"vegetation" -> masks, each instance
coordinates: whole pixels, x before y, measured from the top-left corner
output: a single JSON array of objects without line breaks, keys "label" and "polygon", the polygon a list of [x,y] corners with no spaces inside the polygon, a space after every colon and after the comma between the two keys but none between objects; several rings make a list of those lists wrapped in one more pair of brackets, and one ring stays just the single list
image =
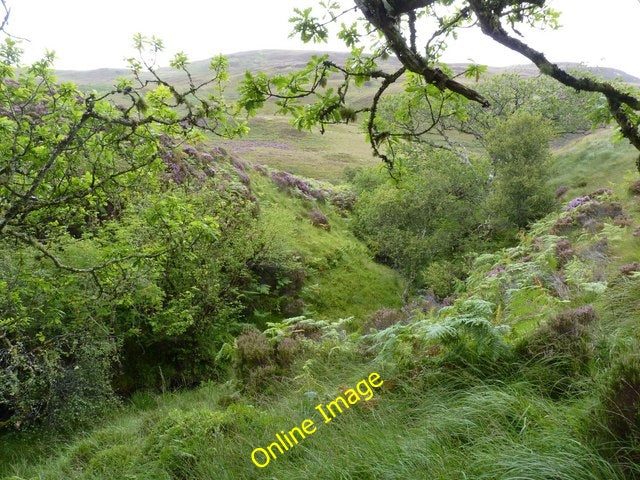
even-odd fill
[{"label": "vegetation", "polygon": [[[344,66],[316,56],[303,71],[284,74],[246,73],[237,93],[227,94],[228,64],[221,56],[208,62],[209,78],[201,82],[182,52],[173,57],[170,76],[152,61],[163,46],[159,39],[136,36],[137,57],[130,59],[131,77],[102,92],[84,90],[53,77],[51,54],[30,67],[21,65],[18,45],[10,38],[0,50],[0,478],[11,480],[52,479],[368,478],[632,479],[640,477],[640,312],[640,186],[628,160],[638,154],[629,144],[610,145],[605,131],[582,135],[591,124],[600,127],[613,115],[632,145],[637,134],[636,96],[628,87],[564,71],[507,34],[501,22],[554,25],[557,15],[542,2],[357,1],[355,7],[365,18],[338,33],[352,51]],[[261,109],[288,114],[300,130],[356,121],[360,114],[375,154],[387,163],[375,167],[356,161],[338,175],[333,165],[313,179],[304,157],[295,173],[268,157],[250,163],[220,146],[249,130],[242,112]],[[528,55],[548,76],[592,93],[580,96],[547,78],[523,79],[510,74],[483,79],[483,66],[469,66],[464,82],[436,64],[446,36],[474,21],[494,39]],[[293,29],[306,41],[325,39],[329,30],[308,10],[296,10]],[[440,19],[440,28],[422,55],[416,47],[417,17]],[[279,435],[309,418],[317,432],[287,446]],[[275,445],[277,453],[262,468],[250,459],[253,449]],[[363,26],[379,31],[372,55],[363,54]],[[348,86],[368,83],[374,98],[353,98]],[[402,65],[390,74],[377,67],[393,51]],[[350,388],[377,374],[382,381],[373,392]],[[340,5],[325,1],[329,24],[337,21]],[[321,403],[340,412],[327,422],[318,414]],[[286,139],[303,149],[312,141],[303,134]],[[265,127],[252,137],[276,142]],[[356,132],[347,127],[339,133],[349,142]]]},{"label": "vegetation", "polygon": [[[498,230],[507,230],[514,227],[523,228],[551,211],[554,202],[552,193],[546,183],[550,175],[550,152],[548,147],[551,137],[551,126],[541,117],[522,112],[518,112],[506,120],[497,124],[486,136],[485,144],[493,165],[495,186],[493,196],[489,201],[493,220]],[[527,132],[524,136],[521,132]]]},{"label": "vegetation", "polygon": [[[587,75],[569,72],[548,60],[545,55],[511,34],[508,29],[521,36],[518,27],[522,25],[544,28],[558,28],[560,13],[550,8],[545,0],[490,1],[476,0],[461,1],[441,0],[357,0],[354,7],[346,8],[338,1],[320,2],[321,18],[310,8],[297,10],[292,20],[295,34],[304,42],[324,42],[329,38],[331,25],[341,23],[336,35],[352,53],[341,66],[324,56],[314,57],[304,70],[288,75],[247,74],[241,89],[242,97],[241,103],[249,113],[264,105],[265,100],[275,98],[278,112],[293,115],[295,126],[308,129],[317,126],[324,132],[326,125],[355,122],[358,114],[366,114],[364,124],[373,153],[392,168],[395,160],[394,150],[395,140],[420,138],[436,129],[442,120],[465,120],[467,102],[473,102],[488,108],[491,103],[479,90],[460,80],[441,60],[449,39],[455,39],[459,29],[477,26],[489,38],[529,59],[541,73],[578,92],[592,92],[597,95],[593,117],[599,122],[617,122],[620,134],[640,151],[640,133],[637,113],[640,108],[640,100],[636,88],[599,80]],[[395,132],[382,122],[378,113],[381,100],[402,77],[406,78],[403,89],[410,100],[398,114],[404,119],[420,108],[426,111],[427,126],[417,131],[407,127]],[[349,94],[350,86],[361,87],[372,78],[379,82],[379,88],[366,107],[354,101]],[[466,77],[478,80],[487,67],[472,64],[463,72]],[[391,54],[395,54],[402,65],[389,71],[382,68],[380,62]],[[342,21],[342,17],[354,10],[362,15],[350,23]],[[337,88],[325,88],[332,74],[342,80]],[[302,99],[311,99],[311,105],[303,103]],[[636,162],[640,171],[640,155]]]},{"label": "vegetation", "polygon": [[385,173],[361,172],[354,180],[359,197],[354,214],[354,231],[364,239],[378,259],[403,272],[407,278],[419,282],[421,272],[434,262],[445,260],[452,262],[464,261],[464,253],[482,247],[482,238],[475,233],[483,223],[486,216],[483,206],[487,197],[489,168],[486,162],[479,161],[471,165],[463,164],[454,154],[408,147],[400,187],[389,180]]},{"label": "vegetation", "polygon": [[[637,278],[624,278],[618,267],[626,255],[638,255],[631,228],[616,226],[610,217],[596,233],[577,226],[560,237],[549,233],[557,221],[568,213],[554,213],[534,225],[517,246],[478,257],[459,297],[450,307],[428,310],[416,303],[399,316],[407,319],[368,333],[360,330],[357,322],[334,323],[302,318],[276,323],[262,333],[254,330],[239,336],[231,354],[235,383],[210,383],[190,392],[134,395],[128,407],[86,436],[79,437],[51,460],[37,461],[38,449],[13,465],[18,478],[116,478],[126,474],[148,478],[296,478],[303,474],[321,477],[342,475],[402,478],[419,468],[434,479],[470,474],[482,479],[507,477],[623,479],[637,476],[633,413],[617,414],[618,408],[631,413],[637,369],[633,363],[637,323]],[[293,420],[308,417],[315,403],[332,397],[372,368],[380,372],[386,384],[378,396],[323,429],[259,472],[251,462],[248,454]],[[569,242],[574,253],[568,261],[561,261],[562,243]],[[634,198],[621,198],[634,215],[638,219]],[[608,193],[600,194],[600,202],[616,202]]]}]

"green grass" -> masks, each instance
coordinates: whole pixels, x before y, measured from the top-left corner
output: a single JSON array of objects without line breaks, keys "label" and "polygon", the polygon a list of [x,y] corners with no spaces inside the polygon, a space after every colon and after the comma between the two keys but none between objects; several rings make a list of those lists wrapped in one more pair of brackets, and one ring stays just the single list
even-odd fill
[{"label": "green grass", "polygon": [[316,132],[300,131],[294,128],[286,117],[264,114],[250,120],[250,134],[242,139],[222,142],[223,147],[249,161],[260,164],[265,164],[276,169],[288,171],[297,175],[331,182],[335,184],[345,182],[344,172],[347,167],[354,168],[375,165],[381,162],[372,156],[370,147],[357,125],[338,125],[330,126],[323,136]]},{"label": "green grass", "polygon": [[638,153],[625,139],[616,143],[612,143],[613,133],[612,129],[600,129],[586,136],[582,136],[568,141],[563,145],[555,149],[555,175],[552,183],[553,187],[566,186],[571,187],[564,198],[583,195],[602,187],[613,187],[616,192],[625,196],[628,183],[624,177],[638,176],[635,164]]},{"label": "green grass", "polygon": [[361,319],[379,308],[400,306],[404,283],[399,274],[388,268],[374,262],[365,246],[354,237],[349,228],[349,219],[339,215],[335,208],[326,204],[319,204],[318,208],[329,217],[331,231],[326,231],[311,224],[308,215],[313,206],[310,202],[292,196],[279,190],[269,179],[255,174],[252,187],[260,200],[262,221],[275,240],[288,249],[301,255],[311,274],[307,280],[303,295],[309,315],[327,320],[354,316]]},{"label": "green grass", "polygon": [[[623,479],[619,472],[597,455],[581,436],[580,425],[575,419],[586,413],[589,405],[583,401],[559,403],[541,396],[524,382],[493,383],[470,379],[463,384],[457,374],[423,374],[424,381],[418,382],[381,371],[387,387],[376,391],[372,401],[359,403],[325,425],[302,393],[304,383],[295,381],[278,384],[274,397],[242,401],[229,409],[220,405],[222,386],[208,385],[194,391],[156,397],[157,407],[144,411],[133,404],[106,425],[70,441],[55,457],[38,465],[21,464],[13,470],[20,478],[57,479],[241,479],[401,479],[410,478],[447,480],[461,478],[488,479]],[[372,367],[352,357],[337,357],[329,365],[320,358],[312,364],[312,375],[323,388],[318,399],[326,402],[370,373]],[[316,432],[260,470],[251,463],[250,454],[254,448],[268,445],[279,430],[290,429],[306,418],[312,418],[318,427]],[[207,427],[217,424],[216,415],[233,417],[237,422],[219,431]]]}]

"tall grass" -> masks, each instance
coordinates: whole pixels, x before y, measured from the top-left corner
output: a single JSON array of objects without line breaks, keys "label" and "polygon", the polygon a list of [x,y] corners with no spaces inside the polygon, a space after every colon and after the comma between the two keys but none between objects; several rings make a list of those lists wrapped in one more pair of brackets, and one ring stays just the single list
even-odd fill
[{"label": "tall grass", "polygon": [[[217,387],[209,386],[191,394],[171,395],[160,398],[158,409],[145,413],[133,409],[117,422],[72,442],[52,461],[35,466],[19,465],[14,472],[24,478],[57,479],[120,479],[124,478],[206,480],[213,479],[394,479],[567,479],[622,479],[622,473],[597,454],[582,437],[579,420],[588,410],[589,403],[576,398],[573,403],[561,404],[540,395],[527,383],[520,381],[491,383],[477,379],[464,386],[455,372],[423,374],[385,379],[394,386],[376,394],[370,404],[350,409],[328,424],[320,424],[317,432],[260,470],[250,460],[251,449],[271,442],[274,434],[306,418],[309,413],[303,392],[296,392],[295,382],[279,384],[279,394],[269,400],[255,398],[256,407],[231,407],[252,412],[251,416],[239,416],[233,424],[219,431],[207,428],[207,412],[230,412],[217,404]],[[339,389],[336,379],[347,385],[360,379],[370,368],[365,362],[338,368],[318,365],[317,377],[326,383],[326,395],[335,394]]]}]

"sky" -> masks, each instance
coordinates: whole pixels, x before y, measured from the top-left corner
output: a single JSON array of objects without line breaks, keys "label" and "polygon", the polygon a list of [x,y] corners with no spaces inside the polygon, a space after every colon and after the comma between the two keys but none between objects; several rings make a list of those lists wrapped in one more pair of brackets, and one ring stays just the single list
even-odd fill
[{"label": "sky", "polygon": [[[219,53],[228,54],[244,51],[264,49],[325,50],[346,50],[337,40],[326,44],[306,45],[296,39],[288,38],[291,27],[288,21],[295,7],[318,5],[319,0],[113,0],[108,2],[92,0],[7,0],[12,12],[8,29],[11,34],[29,39],[22,44],[27,63],[40,57],[46,49],[55,50],[57,58],[55,68],[83,70],[105,67],[125,67],[124,58],[134,54],[130,41],[136,32],[163,38],[168,56],[178,51],[185,51],[192,60],[205,59]],[[617,68],[640,77],[640,63],[637,50],[637,21],[640,17],[640,0],[550,0],[549,4],[563,13],[560,30],[543,32],[524,30],[527,42],[532,46],[547,53],[548,58],[555,62],[568,61]],[[494,66],[528,63],[525,58],[495,43],[475,30],[464,30],[459,39],[450,44],[444,59],[450,62],[474,62]],[[344,5],[352,6],[352,0],[343,0]]]}]

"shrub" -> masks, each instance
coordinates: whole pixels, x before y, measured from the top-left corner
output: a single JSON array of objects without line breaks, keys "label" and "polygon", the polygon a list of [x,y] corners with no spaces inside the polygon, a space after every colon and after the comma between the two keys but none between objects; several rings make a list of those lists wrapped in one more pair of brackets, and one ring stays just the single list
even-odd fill
[{"label": "shrub", "polygon": [[243,385],[244,389],[250,392],[268,392],[273,385],[274,381],[284,376],[296,357],[302,350],[302,345],[299,338],[289,334],[285,334],[271,338],[267,338],[266,334],[254,328],[248,328],[235,339],[235,366],[236,372]]},{"label": "shrub", "polygon": [[582,196],[584,197],[579,197],[575,198],[568,203],[565,209],[565,211],[569,211],[574,210],[574,209],[591,201],[591,198],[588,196]]},{"label": "shrub", "polygon": [[432,262],[422,273],[422,282],[425,288],[431,289],[440,299],[451,296],[454,292],[458,280],[455,274],[457,268],[450,262],[446,261]]},{"label": "shrub", "polygon": [[630,227],[633,223],[632,219],[626,213],[622,213],[616,216],[615,216],[613,220],[613,224],[620,227]]},{"label": "shrub", "polygon": [[570,188],[566,186],[561,186],[557,188],[555,192],[555,198],[558,199],[559,199],[565,195],[567,191],[569,191]]},{"label": "shrub", "polygon": [[268,176],[269,174],[268,168],[264,165],[260,164],[255,164],[253,167],[255,171],[256,171],[263,176]]},{"label": "shrub", "polygon": [[629,276],[634,273],[636,272],[640,272],[640,262],[632,262],[634,263],[626,264],[620,267],[620,270],[623,275]]},{"label": "shrub", "polygon": [[357,175],[355,189],[360,195],[354,210],[353,231],[368,244],[377,259],[396,268],[417,284],[421,282],[420,274],[431,263],[446,259],[451,260],[469,249],[481,250],[486,247],[486,240],[476,234],[485,217],[483,207],[487,193],[488,165],[479,161],[471,165],[465,165],[452,153],[430,150],[412,145],[405,145],[402,154],[405,170],[398,185],[387,182],[381,182],[376,172]]},{"label": "shrub", "polygon": [[350,212],[354,209],[356,201],[356,196],[355,192],[351,190],[346,188],[342,188],[334,191],[330,198],[331,204],[335,206],[344,212]]},{"label": "shrub", "polygon": [[[0,337],[4,343],[0,351],[0,422],[20,428],[37,421],[55,423],[61,430],[67,424],[78,425],[83,417],[93,419],[111,403],[115,393],[128,394],[136,390],[191,386],[220,374],[224,365],[216,361],[216,352],[239,331],[239,324],[260,305],[272,306],[274,311],[301,290],[305,275],[294,255],[271,243],[258,224],[252,202],[246,196],[247,188],[238,181],[220,176],[203,180],[211,189],[186,179],[179,185],[170,182],[157,190],[132,196],[117,217],[103,220],[97,229],[82,227],[77,238],[62,234],[53,245],[63,261],[80,268],[124,257],[132,258],[100,270],[93,276],[61,271],[30,247],[16,249],[0,243]],[[269,288],[261,289],[267,264],[274,275],[268,279]],[[219,162],[219,167],[233,173],[233,166]],[[137,257],[149,253],[149,258]]]},{"label": "shrub", "polygon": [[629,186],[629,190],[632,195],[640,195],[640,180],[637,180]]},{"label": "shrub", "polygon": [[275,356],[277,363],[281,366],[286,367],[290,366],[297,355],[301,352],[302,346],[299,340],[291,337],[283,337],[277,344],[275,350]]},{"label": "shrub", "polygon": [[565,239],[561,239],[561,240],[557,242],[555,249],[556,258],[558,262],[558,265],[560,268],[566,264],[575,254],[575,252],[571,245],[569,241]]},{"label": "shrub", "polygon": [[[230,188],[222,192],[212,189],[180,193],[176,191],[147,200],[138,211],[131,209],[129,221],[138,228],[127,232],[135,241],[171,249],[171,253],[147,264],[147,272],[141,271],[130,293],[113,298],[115,330],[124,339],[122,353],[123,372],[118,378],[118,388],[126,392],[141,388],[189,386],[220,373],[214,357],[222,344],[238,331],[239,320],[243,317],[252,303],[270,295],[270,291],[257,292],[255,296],[245,295],[257,282],[256,265],[286,260],[286,256],[270,250],[254,216],[252,205],[238,190]],[[150,225],[140,224],[140,217],[145,218]]]},{"label": "shrub", "polygon": [[238,367],[242,371],[246,371],[254,367],[270,365],[272,358],[273,348],[264,334],[255,328],[248,328],[235,339],[236,346]]},{"label": "shrub", "polygon": [[541,374],[542,380],[554,396],[563,394],[570,390],[569,385],[576,377],[586,373],[592,353],[592,336],[590,327],[597,317],[595,310],[591,304],[568,310],[557,315],[520,342],[516,348],[516,353],[523,359],[543,366],[546,373]]},{"label": "shrub", "polygon": [[608,197],[612,194],[611,190],[603,188],[596,191],[586,196],[576,198],[569,202],[565,210],[566,213],[557,220],[551,229],[551,233],[557,235],[566,233],[570,231],[575,227],[581,227],[591,233],[594,233],[603,227],[603,221],[608,220],[613,220],[614,224],[621,226],[629,226],[631,223],[629,216],[624,210],[620,202],[610,200]]},{"label": "shrub", "polygon": [[54,344],[42,344],[31,351],[26,350],[26,344],[17,344],[6,350],[0,350],[0,369],[3,373],[0,383],[0,428],[3,424],[16,428],[23,428],[40,421],[62,432],[70,431],[87,424],[118,404],[110,382],[116,353],[116,345],[108,338],[97,337],[95,331],[86,329],[81,331],[67,331],[66,338],[54,339]]},{"label": "shrub", "polygon": [[324,230],[329,231],[331,228],[328,217],[319,210],[315,208],[309,212],[309,216],[311,224],[316,227],[320,228]]},{"label": "shrub", "polygon": [[573,228],[576,224],[575,219],[571,216],[565,216],[559,218],[554,224],[550,230],[550,233],[557,235],[565,233]]}]

